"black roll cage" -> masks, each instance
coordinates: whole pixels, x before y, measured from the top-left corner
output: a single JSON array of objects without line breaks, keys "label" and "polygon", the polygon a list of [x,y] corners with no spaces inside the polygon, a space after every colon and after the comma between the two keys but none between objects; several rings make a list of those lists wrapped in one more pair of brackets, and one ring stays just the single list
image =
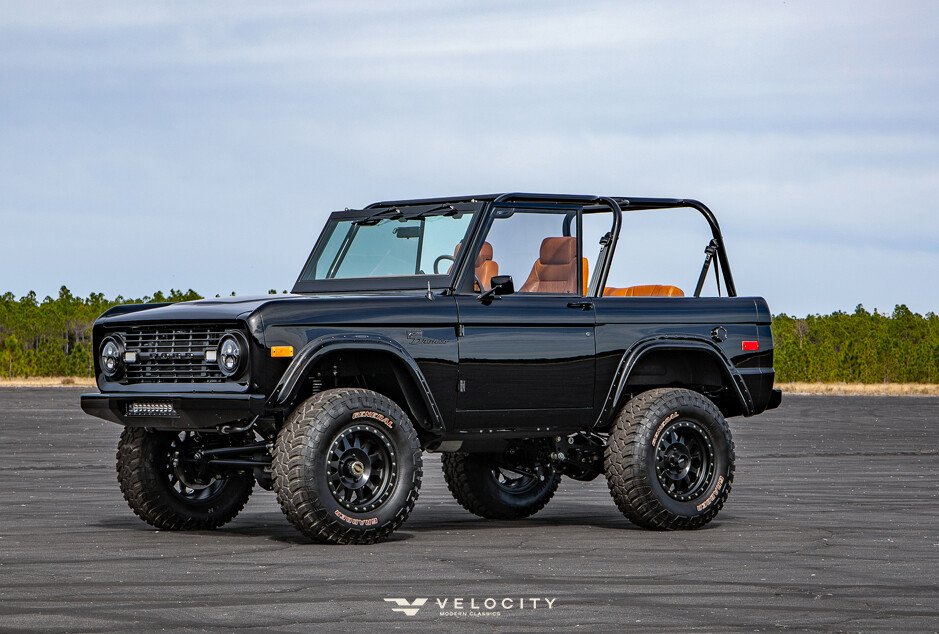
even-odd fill
[{"label": "black roll cage", "polygon": [[[492,217],[492,208],[516,205],[531,208],[569,208],[575,211],[604,208],[612,212],[613,224],[588,293],[592,297],[600,296],[606,284],[622,225],[622,215],[626,212],[670,209],[688,207],[697,210],[705,219],[711,230],[712,238],[706,250],[706,259],[695,295],[699,293],[712,258],[716,260],[719,278],[723,278],[727,296],[734,298],[737,294],[720,226],[713,212],[699,200],[679,198],[618,197],[583,195],[521,193],[503,193],[482,195],[382,201],[371,204],[361,210],[347,210],[334,213],[331,218],[373,217],[377,214],[400,213],[400,208],[419,206],[428,210],[436,210],[451,205],[465,205],[464,210],[474,212],[474,217],[466,234],[470,241],[469,248],[461,249],[451,275],[429,275],[425,276],[353,279],[341,280],[346,288],[329,288],[334,281],[312,282],[303,280],[303,274],[325,243],[321,235],[292,291],[298,293],[330,290],[345,291],[417,290],[428,288],[443,289],[450,293],[471,290],[473,277],[467,274],[466,270],[481,246]],[[582,239],[578,230],[578,243]],[[378,211],[387,208],[387,212]]]}]

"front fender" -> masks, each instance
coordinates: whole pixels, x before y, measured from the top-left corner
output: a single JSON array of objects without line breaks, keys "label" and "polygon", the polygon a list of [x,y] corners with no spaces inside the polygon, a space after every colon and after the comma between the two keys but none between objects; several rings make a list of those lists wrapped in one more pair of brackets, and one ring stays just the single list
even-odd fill
[{"label": "front fender", "polygon": [[610,418],[615,412],[632,372],[643,357],[652,351],[669,350],[704,352],[710,355],[716,360],[739,403],[745,416],[753,415],[754,407],[749,390],[740,373],[718,347],[712,342],[702,337],[690,336],[676,336],[662,335],[640,340],[626,351],[620,361],[603,408],[595,426],[599,426]]},{"label": "front fender", "polygon": [[328,354],[343,350],[364,350],[384,352],[392,355],[402,362],[414,384],[430,417],[433,428],[443,429],[444,425],[441,415],[429,386],[418,365],[405,348],[395,340],[380,334],[344,334],[323,335],[307,343],[295,357],[282,376],[268,401],[270,407],[284,407],[294,398],[301,384],[318,361]]}]

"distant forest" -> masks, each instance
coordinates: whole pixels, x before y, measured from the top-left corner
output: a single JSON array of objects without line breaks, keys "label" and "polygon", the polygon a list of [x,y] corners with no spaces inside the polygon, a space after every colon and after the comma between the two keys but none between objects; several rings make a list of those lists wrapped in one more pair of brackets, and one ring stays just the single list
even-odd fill
[{"label": "distant forest", "polygon": [[[921,316],[901,304],[889,315],[857,307],[853,313],[838,312],[828,315],[813,315],[802,318],[782,314],[774,317],[775,361],[778,382],[939,383],[939,316],[932,312]],[[75,296],[63,285],[57,297],[38,298],[34,292],[17,299],[11,292],[0,296],[0,375],[7,377],[66,376],[92,376],[91,326],[96,317],[112,306],[125,303],[176,302],[202,298],[196,291],[171,290],[139,298],[106,298],[101,294],[92,294],[85,298]]]}]

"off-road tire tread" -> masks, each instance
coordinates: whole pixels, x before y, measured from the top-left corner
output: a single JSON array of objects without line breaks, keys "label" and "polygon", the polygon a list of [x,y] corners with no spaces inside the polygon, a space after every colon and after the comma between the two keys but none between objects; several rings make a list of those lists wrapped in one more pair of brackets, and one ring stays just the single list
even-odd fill
[{"label": "off-road tire tread", "polygon": [[[373,391],[357,388],[338,388],[320,392],[300,404],[289,416],[278,435],[275,445],[272,468],[276,496],[283,512],[292,525],[306,536],[317,541],[339,544],[373,544],[384,540],[402,525],[413,509],[418,497],[422,478],[421,449],[416,431],[404,411],[390,399]],[[365,533],[337,520],[329,514],[313,491],[309,491],[308,499],[304,499],[301,470],[309,445],[329,442],[330,425],[350,408],[390,412],[389,417],[406,433],[408,446],[415,468],[415,475],[411,493],[406,504],[392,520]]]},{"label": "off-road tire tread", "polygon": [[487,519],[504,520],[515,520],[527,518],[542,510],[554,495],[562,477],[558,474],[553,474],[549,486],[535,504],[508,508],[487,497],[478,485],[477,478],[467,472],[467,466],[472,455],[464,452],[444,452],[441,459],[443,472],[448,489],[461,506],[471,513]]},{"label": "off-road tire tread", "polygon": [[167,504],[158,492],[146,482],[143,443],[148,433],[145,429],[126,427],[121,435],[116,456],[116,468],[119,484],[124,498],[133,512],[141,519],[157,529],[164,530],[206,530],[218,528],[233,520],[245,506],[252,492],[254,483],[253,478],[224,513],[208,518],[196,518],[182,514]]},{"label": "off-road tire tread", "polygon": [[[710,522],[722,508],[731,490],[734,473],[734,445],[729,428],[721,413],[714,403],[699,393],[687,389],[673,388],[660,388],[644,392],[628,401],[617,415],[605,451],[605,470],[611,495],[620,511],[632,522],[641,527],[662,530],[696,529]],[[680,406],[693,405],[704,409],[721,424],[729,450],[729,467],[724,488],[705,513],[691,518],[678,517],[663,507],[654,496],[643,475],[647,457],[645,452],[654,451],[650,444],[650,440],[662,418]]]}]

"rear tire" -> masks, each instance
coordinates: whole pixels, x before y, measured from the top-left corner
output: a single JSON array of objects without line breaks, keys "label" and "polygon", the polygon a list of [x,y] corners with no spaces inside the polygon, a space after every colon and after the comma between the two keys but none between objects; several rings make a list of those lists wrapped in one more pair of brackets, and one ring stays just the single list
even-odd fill
[{"label": "rear tire", "polygon": [[371,544],[385,539],[405,522],[418,497],[422,476],[421,450],[415,430],[408,417],[393,401],[378,393],[363,389],[341,388],[320,392],[299,405],[289,417],[276,438],[273,463],[274,486],[280,506],[290,522],[306,536],[317,541],[341,544]]},{"label": "rear tire", "polygon": [[562,477],[553,470],[545,470],[543,481],[498,469],[491,458],[484,454],[453,452],[442,454],[442,466],[447,485],[454,498],[469,512],[486,519],[513,520],[526,518],[540,511],[554,495]]},{"label": "rear tire", "polygon": [[221,478],[213,478],[194,472],[185,472],[183,468],[172,464],[175,453],[187,451],[195,439],[190,432],[149,432],[141,428],[125,428],[120,438],[117,454],[117,466],[118,480],[124,497],[135,514],[154,527],[163,530],[189,530],[214,529],[231,521],[245,505],[252,492],[254,479],[251,474],[237,473]]},{"label": "rear tire", "polygon": [[605,454],[605,468],[611,494],[617,506],[630,521],[642,527],[664,530],[700,528],[712,520],[723,506],[731,490],[734,472],[734,446],[729,427],[718,408],[702,394],[685,389],[654,389],[639,395],[627,403],[618,415],[610,434]]}]

